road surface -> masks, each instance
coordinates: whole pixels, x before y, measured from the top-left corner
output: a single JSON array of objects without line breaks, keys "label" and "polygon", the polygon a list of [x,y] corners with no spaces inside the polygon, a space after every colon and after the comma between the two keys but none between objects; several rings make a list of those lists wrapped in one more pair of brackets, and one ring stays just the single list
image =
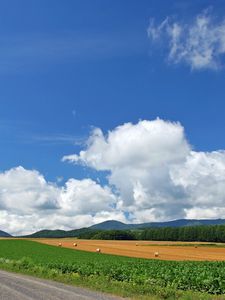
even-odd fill
[{"label": "road surface", "polygon": [[0,300],[64,300],[97,300],[95,299],[104,300],[116,300],[123,299],[118,297],[102,294],[103,293],[94,292],[81,288],[69,286],[51,281],[35,278],[28,276],[18,274],[10,273],[0,270]]}]

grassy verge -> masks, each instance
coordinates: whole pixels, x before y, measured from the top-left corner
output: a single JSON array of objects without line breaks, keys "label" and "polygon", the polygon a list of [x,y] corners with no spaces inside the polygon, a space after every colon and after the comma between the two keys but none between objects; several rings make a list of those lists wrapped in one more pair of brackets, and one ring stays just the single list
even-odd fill
[{"label": "grassy verge", "polygon": [[[78,251],[39,244],[35,242],[25,241],[12,240],[8,241],[0,241],[0,268],[7,270],[49,279],[69,284],[85,287],[126,297],[130,297],[136,299],[182,299],[186,300],[191,299],[202,299],[206,300],[211,299],[225,299],[223,295],[211,295],[213,294],[222,294],[224,286],[224,263],[178,262],[169,262],[130,258]],[[198,272],[203,272],[203,277],[195,279]],[[210,295],[205,292],[213,293]]]}]

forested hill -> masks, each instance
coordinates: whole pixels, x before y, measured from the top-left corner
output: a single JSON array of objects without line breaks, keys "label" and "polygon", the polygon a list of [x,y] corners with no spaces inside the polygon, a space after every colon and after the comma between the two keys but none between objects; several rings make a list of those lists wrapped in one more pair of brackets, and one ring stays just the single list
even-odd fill
[{"label": "forested hill", "polygon": [[187,226],[208,225],[220,225],[225,224],[225,219],[205,219],[201,220],[195,219],[180,219],[171,221],[163,222],[154,222],[135,224],[126,224],[118,221],[112,220],[103,222],[89,227],[90,229],[103,230],[125,230],[142,228],[163,227],[180,227]]},{"label": "forested hill", "polygon": [[32,238],[56,238],[73,237],[77,237],[81,234],[83,234],[90,230],[86,228],[81,228],[83,229],[77,229],[69,231],[59,230],[47,230],[47,229],[39,231],[29,235],[23,236],[21,237]]},{"label": "forested hill", "polygon": [[0,237],[11,237],[11,235],[6,232],[0,230]]}]

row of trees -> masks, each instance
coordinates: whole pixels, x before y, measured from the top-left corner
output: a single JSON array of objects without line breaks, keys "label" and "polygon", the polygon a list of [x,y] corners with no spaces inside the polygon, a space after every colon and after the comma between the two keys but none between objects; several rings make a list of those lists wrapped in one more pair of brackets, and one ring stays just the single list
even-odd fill
[{"label": "row of trees", "polygon": [[130,231],[124,230],[90,230],[86,232],[79,235],[79,238],[82,239],[90,239],[107,240],[134,240],[136,237],[134,233]]},{"label": "row of trees", "polygon": [[220,242],[225,242],[225,225],[211,225],[207,226],[197,226],[175,227],[170,227],[150,228],[139,230],[88,230],[79,235],[79,238],[86,239],[91,239],[114,240],[143,240],[166,241],[185,241]]},{"label": "row of trees", "polygon": [[195,226],[177,227],[169,228],[171,227],[161,228],[152,228],[143,230],[139,235],[139,238],[143,240],[151,240],[174,241],[185,241],[220,242],[225,242],[225,225],[211,225],[209,226]]}]

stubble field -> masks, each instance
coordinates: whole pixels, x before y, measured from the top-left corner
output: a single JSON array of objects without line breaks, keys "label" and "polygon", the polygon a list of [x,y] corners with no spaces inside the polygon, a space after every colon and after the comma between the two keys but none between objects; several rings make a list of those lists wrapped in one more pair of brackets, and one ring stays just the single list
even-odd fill
[{"label": "stubble field", "polygon": [[[62,247],[93,252],[96,252],[96,249],[100,248],[102,253],[126,256],[131,257],[154,259],[167,260],[174,260],[181,261],[185,260],[198,261],[225,261],[225,246],[222,244],[198,243],[182,242],[177,242],[133,241],[119,241],[97,240],[88,240],[66,239],[36,239],[34,240],[45,244],[57,246],[61,243]],[[156,252],[158,252],[158,257],[154,257]],[[75,242],[78,246],[73,246]]]}]

